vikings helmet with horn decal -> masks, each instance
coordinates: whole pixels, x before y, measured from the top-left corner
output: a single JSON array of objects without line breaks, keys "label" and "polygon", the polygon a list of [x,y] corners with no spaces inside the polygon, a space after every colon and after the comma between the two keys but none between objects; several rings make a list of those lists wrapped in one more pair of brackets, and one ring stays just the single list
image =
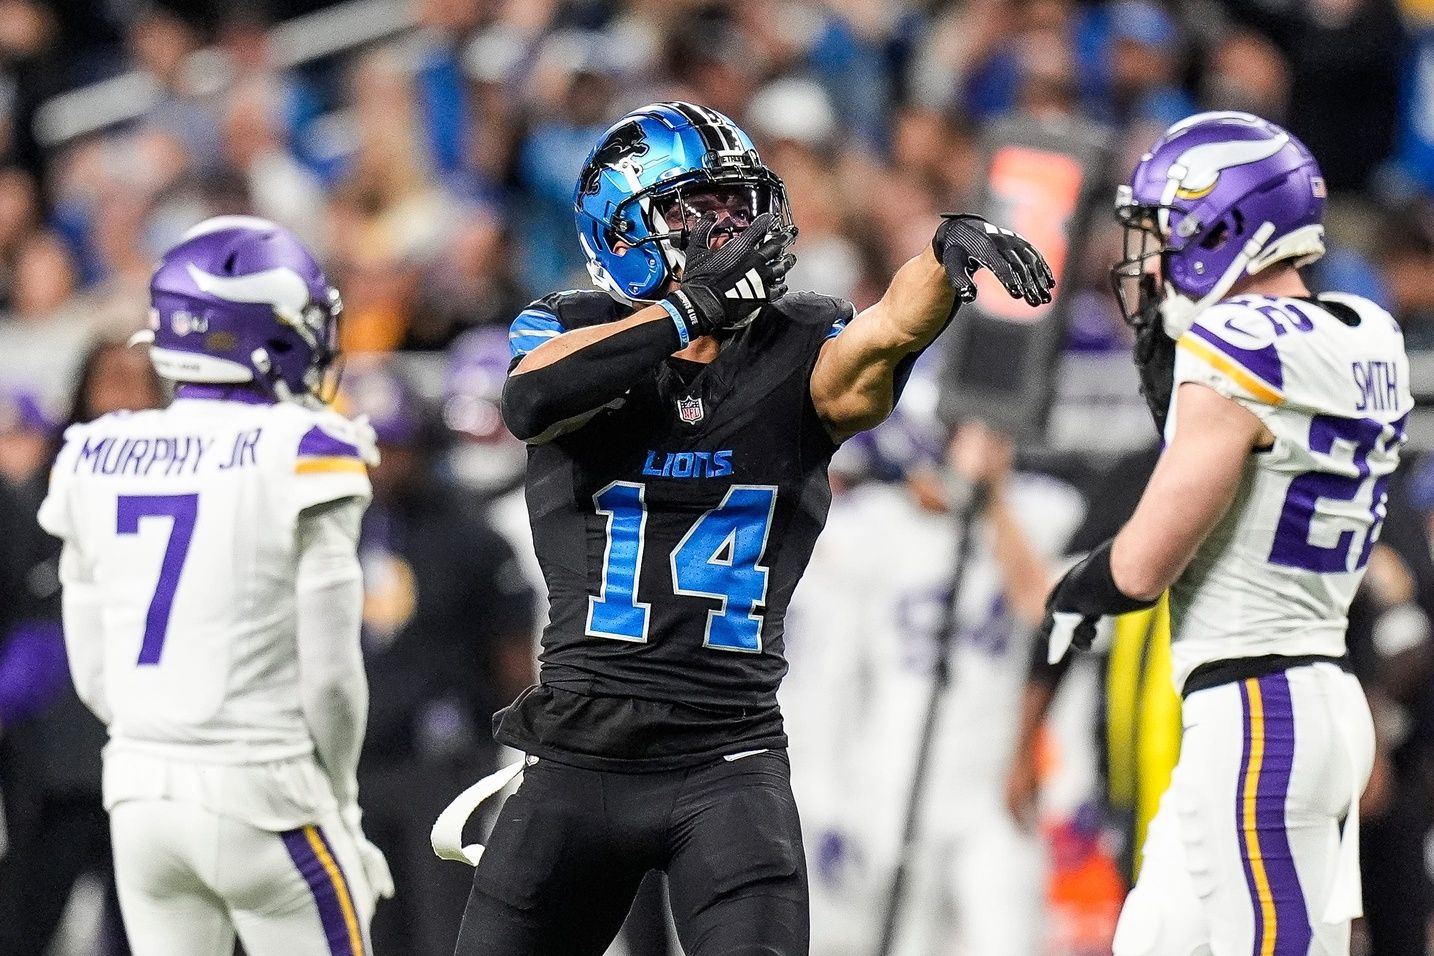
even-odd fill
[{"label": "vikings helmet with horn decal", "polygon": [[131,340],[150,344],[150,358],[158,374],[175,382],[240,384],[252,382],[276,400],[296,399],[323,391],[326,372],[338,354],[337,326],[341,308],[340,298],[309,251],[293,233],[266,219],[247,216],[218,216],[194,226],[164,256],[151,281],[150,327]]},{"label": "vikings helmet with horn decal", "polygon": [[1138,326],[1142,314],[1158,308],[1168,334],[1177,338],[1200,310],[1224,298],[1242,277],[1255,274],[1277,262],[1290,261],[1300,267],[1323,255],[1325,184],[1315,159],[1301,142],[1283,128],[1248,113],[1227,111],[1196,114],[1171,126],[1139,161],[1128,185],[1119,187],[1115,212],[1126,228],[1124,257],[1111,274],[1125,317]]}]

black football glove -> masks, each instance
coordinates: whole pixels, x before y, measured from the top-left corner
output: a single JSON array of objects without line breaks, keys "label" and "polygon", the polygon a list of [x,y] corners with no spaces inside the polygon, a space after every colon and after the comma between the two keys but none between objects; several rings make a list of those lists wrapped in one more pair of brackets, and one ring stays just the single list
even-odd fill
[{"label": "black football glove", "polygon": [[1033,306],[1051,301],[1050,289],[1055,285],[1053,274],[1044,258],[1029,241],[1013,231],[999,227],[974,214],[946,214],[933,237],[932,246],[937,260],[942,263],[948,278],[961,301],[968,302],[976,298],[977,291],[972,276],[981,266],[989,269],[1001,282],[1013,298],[1023,298]]},{"label": "black football glove", "polygon": [[709,243],[718,219],[712,215],[704,216],[692,231],[685,250],[686,257],[680,287],[663,300],[674,317],[685,323],[690,338],[741,325],[763,306],[786,293],[785,276],[795,262],[795,256],[785,251],[797,235],[795,229],[773,228],[773,214],[765,213],[753,220],[750,226],[718,248],[711,248]]},{"label": "black football glove", "polygon": [[1121,592],[1113,580],[1110,563],[1113,541],[1107,541],[1067,572],[1053,588],[1046,602],[1046,612],[1038,639],[1047,643],[1048,663],[1057,664],[1072,647],[1081,650],[1090,650],[1105,618],[1154,606],[1155,600],[1143,600],[1130,597]]},{"label": "black football glove", "polygon": [[1140,308],[1131,324],[1135,332],[1134,357],[1140,379],[1140,393],[1147,403],[1159,433],[1163,435],[1173,390],[1176,344],[1166,333],[1159,309],[1154,277],[1146,274],[1140,281]]}]

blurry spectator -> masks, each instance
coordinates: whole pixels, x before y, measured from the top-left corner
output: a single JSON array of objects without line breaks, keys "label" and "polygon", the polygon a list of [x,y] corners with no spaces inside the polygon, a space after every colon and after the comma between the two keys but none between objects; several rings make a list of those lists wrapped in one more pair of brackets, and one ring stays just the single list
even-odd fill
[{"label": "blurry spectator", "polygon": [[420,0],[416,4],[421,40],[415,77],[427,144],[436,168],[441,174],[450,175],[458,172],[463,160],[466,135],[472,124],[463,72],[462,57],[464,42],[480,21],[482,10],[479,0]]},{"label": "blurry spectator", "polygon": [[1234,29],[1220,37],[1209,55],[1200,88],[1201,106],[1206,109],[1240,110],[1253,113],[1276,122],[1285,122],[1291,81],[1289,67],[1279,50],[1269,39],[1252,30]]},{"label": "blurry spectator", "polygon": [[8,320],[0,320],[0,381],[34,388],[51,401],[57,398],[56,384],[70,379],[78,357],[92,334],[87,316],[80,311],[75,296],[77,275],[69,251],[51,232],[33,232],[22,240],[16,252]]},{"label": "blurry spectator", "polygon": [[434,178],[430,159],[421,137],[413,82],[394,52],[383,50],[365,55],[353,73],[354,102],[352,124],[357,144],[335,193],[327,245],[338,261],[340,284],[347,295],[343,346],[349,351],[388,351],[402,343],[411,317],[419,263],[436,255],[450,230],[452,218],[448,200]]},{"label": "blurry spectator", "polygon": [[185,144],[197,164],[204,169],[212,168],[219,155],[215,106],[201,94],[202,84],[212,78],[192,72],[190,57],[201,46],[197,28],[173,10],[157,5],[146,6],[130,26],[125,39],[138,67],[156,84],[158,95],[146,121]]},{"label": "blurry spectator", "polygon": [[3,0],[0,4],[0,157],[17,163],[34,175],[43,175],[43,155],[32,131],[35,112],[45,98],[61,91],[64,66],[57,44],[58,26],[53,4],[27,0]]},{"label": "blurry spectator", "polygon": [[325,197],[320,180],[286,148],[284,139],[282,89],[277,83],[263,77],[253,77],[243,81],[232,89],[226,100],[226,111],[221,129],[223,159],[227,166],[242,179],[248,206],[254,214],[285,224],[322,256],[327,238],[324,225]]},{"label": "blurry spectator", "polygon": [[1407,348],[1414,350],[1434,350],[1434,214],[1426,204],[1391,217],[1377,235],[1376,257],[1389,295],[1390,310],[1403,329]]},{"label": "blurry spectator", "polygon": [[451,240],[435,263],[430,267],[420,290],[418,304],[402,345],[410,349],[442,349],[467,328],[482,325],[507,326],[527,302],[516,280],[512,259],[512,235],[494,208],[473,209],[456,227]]},{"label": "blurry spectator", "polygon": [[[106,953],[126,952],[114,893],[107,818],[101,800],[100,752],[105,740],[104,728],[79,701],[67,679],[61,627],[58,575],[59,542],[41,533],[34,514],[45,491],[47,466],[58,435],[58,423],[46,419],[35,396],[16,396],[8,435],[0,443],[8,475],[15,477],[6,506],[15,509],[9,517],[0,514],[0,525],[10,529],[0,540],[0,565],[17,569],[19,579],[6,589],[0,634],[0,775],[9,829],[9,850],[0,860],[0,951],[10,956],[43,955],[59,923],[76,881],[86,872],[98,876],[107,899],[101,931]],[[72,421],[88,421],[113,411],[157,407],[161,397],[147,359],[118,342],[106,341],[93,346],[82,365],[73,402]],[[21,455],[31,467],[29,475],[18,474]]]},{"label": "blurry spectator", "polygon": [[70,301],[77,291],[77,274],[69,249],[52,233],[40,232],[32,235],[22,244],[17,253],[11,315],[18,321],[36,323],[53,320],[57,312]]},{"label": "blurry spectator", "polygon": [[40,215],[38,191],[33,177],[18,167],[0,168],[0,303],[8,307],[13,293],[15,260],[19,248],[25,237],[36,225]]},{"label": "blurry spectator", "polygon": [[372,930],[376,952],[420,956],[452,953],[472,877],[470,870],[435,858],[429,843],[429,827],[450,798],[468,784],[494,769],[497,753],[489,728],[491,715],[532,681],[533,596],[510,549],[501,536],[433,479],[434,427],[409,385],[386,365],[355,363],[345,376],[345,410],[371,417],[383,461],[370,472],[375,496],[365,516],[359,545],[365,579],[364,648],[370,687],[369,721],[359,773],[366,834],[386,853],[398,893],[378,906]]},{"label": "blurry spectator", "polygon": [[[0,481],[6,481],[17,487],[22,487],[43,474],[59,431],[59,423],[50,405],[42,395],[23,389],[14,389],[5,394],[0,394]],[[0,726],[3,726],[3,715],[0,715]]]},{"label": "blurry spectator", "polygon": [[1177,83],[1183,55],[1180,29],[1172,17],[1159,5],[1143,0],[1121,0],[1109,8],[1110,89],[1116,118],[1123,121],[1141,121],[1164,127],[1195,112],[1195,105]]},{"label": "blurry spectator", "polygon": [[298,71],[279,72],[273,65],[273,46],[270,36],[271,25],[262,8],[244,5],[228,11],[219,26],[218,39],[233,75],[232,84],[236,89],[247,82],[268,87],[272,112],[267,121],[285,146],[294,150],[306,160],[307,134],[322,110],[319,94]]},{"label": "blurry spectator", "polygon": [[753,135],[761,139],[762,153],[785,182],[794,219],[800,230],[797,264],[787,278],[790,287],[850,298],[857,297],[863,264],[860,251],[848,236],[848,224],[844,217],[855,212],[849,205],[830,201],[841,189],[831,167],[839,132],[835,112],[822,87],[807,79],[786,79],[759,90],[749,110]]},{"label": "blurry spectator", "polygon": [[529,198],[518,215],[525,254],[520,264],[522,281],[531,288],[564,287],[582,262],[573,231],[573,190],[588,150],[615,116],[616,79],[610,37],[593,32],[568,31],[551,35],[541,47],[532,77],[536,117],[518,155],[517,175]]},{"label": "blurry spectator", "polygon": [[1237,18],[1264,32],[1281,48],[1290,63],[1291,93],[1287,126],[1314,152],[1332,191],[1363,188],[1373,171],[1390,155],[1393,144],[1406,39],[1394,0],[1222,0]]}]

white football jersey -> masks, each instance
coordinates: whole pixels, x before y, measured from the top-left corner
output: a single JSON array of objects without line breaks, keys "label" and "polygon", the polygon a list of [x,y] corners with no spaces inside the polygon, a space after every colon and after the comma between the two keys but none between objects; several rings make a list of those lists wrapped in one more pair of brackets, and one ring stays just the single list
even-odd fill
[{"label": "white football jersey", "polygon": [[[791,669],[780,694],[793,752],[794,781],[806,815],[846,815],[863,822],[864,837],[884,859],[893,854],[933,677],[933,667],[959,536],[956,517],[924,510],[905,485],[870,484],[837,499],[789,610],[785,638]],[[967,823],[960,806],[1001,790],[1010,760],[1033,635],[1008,609],[989,527],[980,521],[957,607],[957,632],[933,764],[927,833],[950,833]],[[1082,498],[1070,485],[1039,475],[1016,475],[1010,484],[1010,506],[1036,552],[1050,559],[1059,555],[1084,514]]]},{"label": "white football jersey", "polygon": [[[1175,384],[1199,381],[1256,413],[1276,439],[1272,450],[1250,455],[1236,499],[1171,590],[1174,676],[1178,688],[1199,665],[1226,659],[1270,655],[1343,655],[1348,610],[1386,513],[1386,481],[1395,468],[1412,399],[1402,333],[1390,315],[1366,299],[1330,293],[1321,300],[1344,308],[1329,309],[1306,299],[1239,295],[1206,310],[1177,342]],[[1179,400],[1172,400],[1167,438],[1179,422]]]},{"label": "white football jersey", "polygon": [[333,413],[283,403],[275,405],[181,398],[164,410],[114,414],[68,430],[39,516],[42,526],[73,549],[99,590],[103,633],[89,637],[104,644],[104,695],[111,713],[111,749],[219,763],[254,764],[285,760],[312,753],[313,745],[301,712],[296,631],[296,521],[301,510],[328,502],[371,496],[364,460],[371,432]]}]

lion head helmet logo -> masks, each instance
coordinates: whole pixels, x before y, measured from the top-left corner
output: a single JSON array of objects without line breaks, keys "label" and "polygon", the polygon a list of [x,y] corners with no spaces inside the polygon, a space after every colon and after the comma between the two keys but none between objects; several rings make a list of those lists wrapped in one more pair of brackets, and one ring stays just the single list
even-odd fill
[{"label": "lion head helmet logo", "polygon": [[584,194],[593,195],[599,190],[601,172],[607,168],[615,168],[621,160],[644,155],[649,152],[649,146],[645,140],[645,134],[638,122],[632,121],[621,126],[612,132],[597,149],[582,174],[582,189]]}]

